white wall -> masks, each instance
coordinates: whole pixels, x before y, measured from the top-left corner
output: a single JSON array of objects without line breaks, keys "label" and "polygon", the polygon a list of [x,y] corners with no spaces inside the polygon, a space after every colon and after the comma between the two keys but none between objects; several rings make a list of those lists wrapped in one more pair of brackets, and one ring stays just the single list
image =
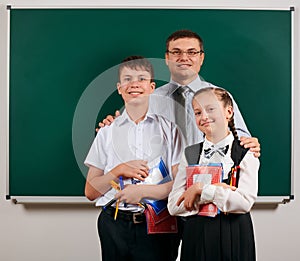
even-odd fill
[{"label": "white wall", "polygon": [[[6,163],[7,159],[6,150],[7,129],[6,88],[5,84],[7,75],[3,73],[7,61],[6,44],[6,36],[7,30],[5,4],[38,6],[45,5],[68,6],[75,5],[90,6],[109,5],[124,6],[123,1],[111,0],[102,1],[82,0],[73,1],[61,0],[30,1],[2,0],[0,14],[0,131],[0,261],[41,261],[51,261],[55,260],[62,261],[80,261],[84,260],[95,261],[100,260],[100,249],[96,229],[96,221],[99,210],[89,205],[20,205],[16,205],[5,199],[6,191]],[[295,200],[287,204],[278,206],[266,205],[257,205],[252,211],[256,237],[257,249],[257,261],[275,261],[284,260],[295,261],[300,259],[299,235],[300,231],[300,202],[298,198],[300,191],[300,179],[296,176],[300,170],[300,142],[299,134],[294,136],[294,168]],[[295,81],[294,104],[294,133],[300,133],[300,95],[299,86],[300,82],[299,73],[300,66],[299,62],[300,22],[299,12],[300,8],[300,0],[290,1],[261,0],[212,1],[214,0],[191,1],[185,0],[185,5],[215,7],[253,7],[265,7],[269,8],[294,6],[296,8],[295,15],[295,51],[294,55],[295,63]],[[139,6],[162,6],[183,5],[183,1],[175,0],[164,1],[160,0],[140,0]],[[127,0],[127,6],[134,6],[135,1]]]}]

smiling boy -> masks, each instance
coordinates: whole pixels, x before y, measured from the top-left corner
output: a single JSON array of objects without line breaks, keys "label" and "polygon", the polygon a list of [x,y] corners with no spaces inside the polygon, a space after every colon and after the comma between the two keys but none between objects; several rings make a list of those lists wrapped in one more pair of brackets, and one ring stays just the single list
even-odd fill
[{"label": "smiling boy", "polygon": [[[101,129],[97,134],[84,163],[89,167],[85,190],[86,197],[91,200],[97,199],[96,205],[102,207],[115,198],[120,200],[119,210],[116,220],[114,219],[115,209],[114,205],[108,207],[100,213],[98,220],[98,230],[102,251],[102,260],[176,260],[178,238],[178,234],[147,234],[147,226],[143,208],[137,204],[144,199],[166,199],[172,187],[173,181],[176,175],[182,149],[180,133],[175,124],[162,117],[148,112],[149,96],[155,89],[154,75],[152,66],[148,60],[140,56],[131,56],[124,60],[119,68],[119,80],[117,84],[118,92],[122,97],[125,103],[125,111],[111,125]],[[151,181],[144,184],[134,185],[134,183],[145,181],[149,175],[149,168],[161,158],[170,172],[171,181],[161,184],[152,184]],[[118,182],[120,177],[124,178],[125,188],[117,193],[111,186],[111,181]]]}]

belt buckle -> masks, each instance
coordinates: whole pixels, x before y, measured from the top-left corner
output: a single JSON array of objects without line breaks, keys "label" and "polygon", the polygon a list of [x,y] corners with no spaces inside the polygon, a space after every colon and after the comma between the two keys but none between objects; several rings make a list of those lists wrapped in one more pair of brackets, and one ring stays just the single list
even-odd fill
[{"label": "belt buckle", "polygon": [[138,217],[142,215],[141,213],[133,213],[133,222],[134,224],[138,224],[143,222],[143,220],[137,220],[137,216]]}]

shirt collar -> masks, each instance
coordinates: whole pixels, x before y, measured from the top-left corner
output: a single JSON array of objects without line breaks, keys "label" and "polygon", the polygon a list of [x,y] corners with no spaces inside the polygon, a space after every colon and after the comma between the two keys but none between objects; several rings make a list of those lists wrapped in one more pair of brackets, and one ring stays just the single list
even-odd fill
[{"label": "shirt collar", "polygon": [[230,131],[230,134],[228,135],[222,140],[215,144],[209,141],[205,138],[204,141],[203,148],[206,149],[212,146],[216,147],[220,148],[218,147],[223,147],[227,145],[229,145],[229,148],[231,148],[231,145],[234,139],[234,137],[232,133]]},{"label": "shirt collar", "polygon": [[[205,87],[209,87],[210,85],[210,84],[200,79],[199,74],[193,81],[186,85],[187,86],[194,92],[198,91],[199,89]],[[178,87],[183,86],[173,80],[172,78],[170,81],[170,84],[173,86],[169,88],[169,95],[173,94]]]},{"label": "shirt collar", "polygon": [[[126,110],[126,108],[121,115],[115,119],[117,125],[120,126],[127,123],[132,122],[130,123],[135,124],[130,118]],[[144,122],[154,119],[155,115],[156,114],[150,113],[149,110],[146,114],[145,118],[140,122]]]}]

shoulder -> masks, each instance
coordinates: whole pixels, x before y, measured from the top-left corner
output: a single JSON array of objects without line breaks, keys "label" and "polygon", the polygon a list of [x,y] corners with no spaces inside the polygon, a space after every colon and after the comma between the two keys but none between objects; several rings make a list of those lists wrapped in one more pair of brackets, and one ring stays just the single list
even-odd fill
[{"label": "shoulder", "polygon": [[168,128],[170,129],[177,128],[176,124],[172,122],[166,118],[164,116],[152,113],[151,112],[151,116],[163,129]]},{"label": "shoulder", "polygon": [[152,114],[151,116],[159,127],[163,134],[169,137],[169,138],[174,137],[175,137],[178,139],[182,139],[181,134],[181,132],[178,127],[175,123],[169,120],[163,116],[156,114]]},{"label": "shoulder", "polygon": [[199,142],[201,143],[198,143],[188,146],[185,148],[185,152],[186,154],[189,153],[200,153],[202,149],[203,145],[203,142]]},{"label": "shoulder", "polygon": [[244,156],[248,153],[249,149],[250,148],[245,148],[244,146],[240,145],[240,140],[236,139],[234,139],[232,143],[231,152],[231,157],[235,164],[238,165],[243,160]]},{"label": "shoulder", "polygon": [[119,119],[117,117],[110,125],[106,125],[106,126],[100,128],[98,132],[96,137],[102,138],[103,137],[107,137],[112,134],[113,129],[118,129],[115,127],[119,125],[118,124]]},{"label": "shoulder", "polygon": [[258,172],[260,166],[260,162],[259,158],[255,157],[253,151],[252,153],[249,149],[240,163],[241,168],[250,168],[255,171]]},{"label": "shoulder", "polygon": [[195,144],[189,146],[185,148],[184,154],[186,159],[189,164],[189,165],[198,164],[201,152],[202,152],[203,144],[203,142]]},{"label": "shoulder", "polygon": [[154,94],[157,95],[165,95],[169,92],[170,84],[171,83],[168,83],[155,89]]}]

